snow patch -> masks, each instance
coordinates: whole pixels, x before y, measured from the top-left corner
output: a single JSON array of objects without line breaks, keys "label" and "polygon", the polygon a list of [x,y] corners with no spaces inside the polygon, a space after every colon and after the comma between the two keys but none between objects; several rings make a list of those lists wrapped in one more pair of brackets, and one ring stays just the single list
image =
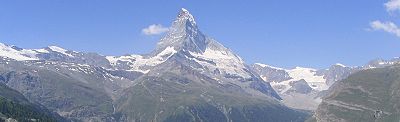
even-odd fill
[{"label": "snow patch", "polygon": [[32,50],[28,50],[24,49],[19,51],[14,49],[9,46],[2,43],[0,43],[0,56],[5,57],[6,57],[17,60],[17,61],[34,60],[38,60],[38,58],[34,55],[38,54],[36,52]]},{"label": "snow patch", "polygon": [[316,75],[317,70],[315,69],[309,68],[297,67],[295,68],[290,70],[286,70],[286,71],[292,79],[284,81],[278,83],[272,82],[271,83],[272,86],[277,86],[277,87],[281,86],[285,86],[285,88],[279,92],[283,93],[290,89],[291,88],[290,83],[296,81],[298,81],[304,79],[311,88],[318,91],[326,90],[330,87],[326,84],[326,78],[325,80],[324,76],[320,76]]},{"label": "snow patch", "polygon": [[246,68],[242,59],[229,51],[214,50],[209,48],[206,48],[205,52],[201,54],[193,52],[189,52],[192,56],[203,59],[211,61],[212,61],[216,64],[211,64],[207,62],[196,60],[195,61],[211,70],[215,70],[217,69],[226,74],[235,75],[237,75],[244,78],[249,78],[252,76],[250,74],[243,69],[247,69]]},{"label": "snow patch", "polygon": [[265,68],[266,67],[268,67],[273,69],[282,70],[286,70],[282,68],[281,68],[268,65],[260,63],[255,63],[255,64]]},{"label": "snow patch", "polygon": [[308,68],[296,67],[295,69],[289,70],[288,71],[290,77],[292,77],[291,81],[297,81],[303,79],[310,85],[313,89],[321,91],[323,90],[327,90],[329,87],[326,83],[326,78],[325,80],[323,76],[317,76],[316,73],[317,70],[316,69]]},{"label": "snow patch", "polygon": [[40,53],[51,53],[45,49],[33,49],[36,51]]},{"label": "snow patch", "polygon": [[189,11],[187,9],[183,8],[181,8],[181,13],[179,15],[178,20],[180,21],[184,20],[188,20],[195,25],[196,25],[196,23],[194,19],[193,15],[191,15]]},{"label": "snow patch", "polygon": [[173,47],[168,47],[163,50],[163,51],[156,55],[157,56],[147,58],[140,55],[119,56],[106,56],[106,58],[110,63],[112,66],[118,65],[118,61],[126,62],[130,62],[131,71],[138,71],[143,73],[147,73],[150,71],[147,69],[142,67],[147,66],[155,66],[164,62],[174,54],[177,52]]},{"label": "snow patch", "polygon": [[182,11],[187,12],[188,12],[188,10],[184,8],[181,8]]},{"label": "snow patch", "polygon": [[337,66],[346,67],[346,66],[340,63],[336,63],[335,65]]},{"label": "snow patch", "polygon": [[49,46],[49,48],[53,51],[58,52],[65,55],[72,57],[74,57],[74,56],[65,52],[69,51],[62,48],[55,46]]}]

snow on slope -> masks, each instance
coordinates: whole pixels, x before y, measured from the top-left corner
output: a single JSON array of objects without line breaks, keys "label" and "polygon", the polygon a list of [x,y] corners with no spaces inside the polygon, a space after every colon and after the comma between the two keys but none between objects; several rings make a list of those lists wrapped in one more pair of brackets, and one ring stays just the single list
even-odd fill
[{"label": "snow on slope", "polygon": [[347,67],[346,66],[340,63],[336,63],[335,65],[343,67]]},{"label": "snow on slope", "polygon": [[[309,68],[297,67],[293,69],[286,69],[270,66],[265,64],[257,63],[255,64],[258,65],[262,67],[268,67],[273,69],[282,70],[288,73],[291,78],[291,79],[285,81],[279,82],[270,82],[271,84],[278,92],[283,93],[290,89],[291,88],[290,83],[296,81],[300,81],[298,80],[304,79],[311,88],[318,91],[326,90],[330,87],[326,84],[326,80],[323,75],[317,75],[317,70],[315,69]],[[261,73],[261,77],[265,80],[267,76],[263,76]]]},{"label": "snow on slope", "polygon": [[318,70],[310,68],[296,67],[296,68],[289,70],[286,71],[290,74],[288,75],[294,79],[292,79],[285,82],[296,81],[303,79],[308,83],[310,87],[314,89],[319,91],[326,90],[330,87],[327,85],[326,84],[326,78],[325,80],[323,76],[318,76],[317,77],[316,72]]},{"label": "snow on slope", "polygon": [[44,49],[33,49],[36,51],[40,53],[50,53],[48,50]]},{"label": "snow on slope", "polygon": [[137,60],[135,59],[144,58],[140,55],[129,55],[125,56],[106,56],[106,58],[111,64],[112,65],[118,65],[119,62],[117,61],[130,62],[134,62]]},{"label": "snow on slope", "polygon": [[49,51],[52,51],[60,53],[68,56],[73,57],[72,55],[67,53],[67,50],[64,49],[56,46],[49,46],[48,48],[40,49],[23,49],[15,46],[11,46],[1,43],[0,44],[0,56],[3,57],[7,57],[18,61],[33,60],[39,60],[38,54],[47,53],[52,53]]},{"label": "snow on slope", "polygon": [[206,50],[202,54],[200,53],[190,52],[191,55],[195,57],[207,60],[212,61],[216,64],[215,65],[208,63],[208,62],[196,60],[198,63],[206,67],[212,71],[218,69],[218,70],[224,72],[222,73],[233,75],[237,75],[243,78],[249,78],[251,77],[248,72],[245,71],[246,68],[242,59],[229,51],[217,50],[206,48]]},{"label": "snow on slope", "polygon": [[268,67],[274,69],[281,70],[285,70],[285,69],[272,66],[260,63],[255,63],[255,64],[260,66],[263,67]]},{"label": "snow on slope", "polygon": [[0,56],[5,57],[6,57],[20,61],[31,60],[38,60],[35,55],[38,54],[35,51],[31,50],[21,49],[23,50],[18,50],[14,49],[10,46],[0,43]]},{"label": "snow on slope", "polygon": [[67,50],[64,49],[56,46],[49,46],[49,48],[53,51],[58,52],[65,55],[72,57],[75,57],[72,55],[67,53]]},{"label": "snow on slope", "polygon": [[138,71],[144,73],[150,72],[148,68],[143,68],[146,66],[155,66],[162,63],[168,59],[170,57],[177,52],[173,47],[167,47],[167,48],[155,56],[146,58],[140,55],[119,56],[106,56],[106,58],[113,66],[118,65],[119,61],[122,62],[128,62],[132,65],[130,65],[132,71]]}]

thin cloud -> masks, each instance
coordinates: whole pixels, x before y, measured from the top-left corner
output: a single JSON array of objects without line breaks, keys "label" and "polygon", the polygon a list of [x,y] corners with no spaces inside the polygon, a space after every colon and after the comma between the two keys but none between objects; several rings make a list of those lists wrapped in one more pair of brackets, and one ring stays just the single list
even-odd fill
[{"label": "thin cloud", "polygon": [[160,24],[153,24],[151,25],[150,25],[146,28],[142,29],[142,33],[146,35],[157,35],[167,32],[169,29],[170,28],[164,27]]},{"label": "thin cloud", "polygon": [[[394,23],[390,21],[383,22],[378,20],[370,22],[370,29],[367,30],[383,31],[396,35],[398,37],[400,37],[400,28]],[[388,13],[395,12],[399,11],[400,13],[400,0],[389,0],[388,2],[384,3],[384,5]]]},{"label": "thin cloud", "polygon": [[389,0],[388,2],[384,4],[385,6],[387,11],[390,12],[396,11],[400,10],[400,0]]},{"label": "thin cloud", "polygon": [[374,21],[370,23],[370,27],[374,30],[381,30],[389,33],[394,34],[399,37],[400,37],[400,29],[397,25],[392,22],[388,21],[389,22]]}]

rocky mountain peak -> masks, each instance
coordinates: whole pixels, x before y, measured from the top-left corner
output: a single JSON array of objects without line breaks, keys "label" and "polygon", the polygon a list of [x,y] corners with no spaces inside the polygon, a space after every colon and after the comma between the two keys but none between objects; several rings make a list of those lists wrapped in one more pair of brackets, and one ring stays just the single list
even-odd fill
[{"label": "rocky mountain peak", "polygon": [[169,47],[174,47],[175,50],[181,50],[183,49],[188,51],[197,52],[204,52],[205,49],[207,44],[206,39],[207,41],[206,36],[202,34],[198,28],[194,18],[193,15],[191,15],[189,11],[183,8],[182,8],[176,18],[166,35],[163,37],[157,45],[157,47],[155,51],[155,54],[157,54]]},{"label": "rocky mountain peak", "polygon": [[175,22],[189,22],[190,25],[195,26],[196,26],[196,23],[194,18],[187,9],[183,8],[181,8],[181,11],[179,13]]}]

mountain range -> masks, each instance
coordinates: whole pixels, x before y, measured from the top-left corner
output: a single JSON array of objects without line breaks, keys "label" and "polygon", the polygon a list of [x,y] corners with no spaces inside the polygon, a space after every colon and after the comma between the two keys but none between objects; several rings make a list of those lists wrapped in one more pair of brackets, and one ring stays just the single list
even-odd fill
[{"label": "mountain range", "polygon": [[[154,51],[146,55],[104,56],[97,54],[72,51],[66,50],[56,46],[51,46],[41,49],[23,49],[18,47],[1,44],[1,50],[0,73],[2,78],[1,82],[23,94],[28,99],[33,102],[38,103],[66,118],[75,121],[181,121],[263,121],[267,120],[274,121],[304,121],[309,114],[302,111],[292,109],[280,103],[281,98],[268,82],[264,82],[239,56],[213,39],[200,32],[192,15],[186,10],[182,8],[166,36],[161,39]],[[282,117],[283,112],[286,117]]]},{"label": "mountain range", "polygon": [[379,59],[373,60],[369,62],[363,66],[355,66],[351,67],[338,63],[333,65],[328,68],[324,69],[317,69],[300,67],[296,67],[292,69],[287,69],[279,68],[260,63],[256,63],[252,65],[253,69],[266,81],[270,83],[273,87],[283,99],[282,101],[284,104],[293,108],[308,110],[314,111],[322,101],[322,97],[326,95],[329,88],[337,81],[343,80],[352,74],[360,71],[369,69],[380,68],[392,65],[400,61],[400,58],[397,57],[390,60],[385,60]]},{"label": "mountain range", "polygon": [[[274,121],[278,122],[297,121],[304,121],[311,116],[313,111],[322,111],[322,107],[328,103],[325,97],[332,96],[334,90],[329,90],[345,78],[357,73],[386,67],[396,64],[400,58],[396,58],[389,60],[374,60],[363,66],[350,67],[337,63],[326,69],[318,69],[298,67],[291,69],[279,68],[260,63],[249,65],[231,50],[212,38],[207,36],[200,31],[194,17],[185,9],[181,9],[169,30],[157,44],[156,48],[148,54],[142,55],[106,56],[95,53],[80,52],[68,50],[55,46],[51,46],[39,49],[26,49],[0,43],[0,83],[17,92],[31,105],[42,106],[43,110],[48,113],[54,112],[53,116],[57,118],[64,117],[60,121],[188,121]],[[320,120],[321,114],[315,113],[313,117]]]}]

